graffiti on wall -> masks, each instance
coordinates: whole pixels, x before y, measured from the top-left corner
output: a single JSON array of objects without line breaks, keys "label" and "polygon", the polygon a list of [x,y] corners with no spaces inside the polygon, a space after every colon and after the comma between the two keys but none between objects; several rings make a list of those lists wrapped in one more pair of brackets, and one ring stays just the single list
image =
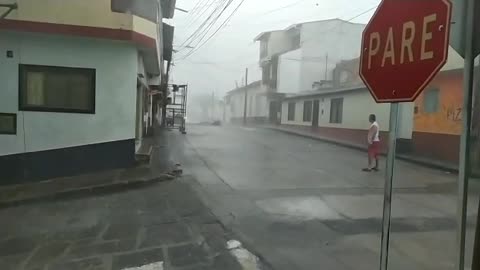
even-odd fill
[{"label": "graffiti on wall", "polygon": [[439,89],[438,100],[436,101],[438,104],[437,109],[433,111],[425,108],[429,102],[426,102],[426,92],[422,93],[415,102],[414,131],[419,132],[443,134],[460,135],[462,128],[462,109],[463,105],[462,82],[462,73],[451,72],[449,73],[442,73],[438,75],[427,89],[432,88]]},{"label": "graffiti on wall", "polygon": [[462,118],[462,108],[460,107],[456,107],[453,105],[452,105],[446,109],[446,119],[450,121],[461,122]]}]

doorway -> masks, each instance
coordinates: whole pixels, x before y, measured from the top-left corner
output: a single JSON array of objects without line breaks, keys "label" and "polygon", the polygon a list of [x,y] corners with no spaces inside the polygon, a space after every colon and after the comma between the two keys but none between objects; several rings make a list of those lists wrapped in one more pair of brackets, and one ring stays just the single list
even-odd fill
[{"label": "doorway", "polygon": [[314,100],[313,107],[313,111],[312,126],[313,128],[317,128],[319,123],[319,100]]}]

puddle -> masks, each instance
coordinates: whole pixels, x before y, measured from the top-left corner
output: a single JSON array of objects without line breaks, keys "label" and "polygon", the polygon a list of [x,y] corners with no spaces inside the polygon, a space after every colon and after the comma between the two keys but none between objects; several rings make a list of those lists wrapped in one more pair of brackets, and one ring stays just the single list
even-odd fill
[{"label": "puddle", "polygon": [[241,243],[239,241],[235,240],[231,240],[227,242],[227,247],[230,251],[230,252],[237,260],[242,267],[243,270],[259,270],[261,269],[259,259],[253,254],[243,247]]},{"label": "puddle", "polygon": [[341,219],[341,216],[327,205],[321,198],[310,196],[308,197],[285,197],[262,200],[256,202],[259,207],[264,211],[271,214],[290,216],[296,219],[302,220],[325,219]]}]

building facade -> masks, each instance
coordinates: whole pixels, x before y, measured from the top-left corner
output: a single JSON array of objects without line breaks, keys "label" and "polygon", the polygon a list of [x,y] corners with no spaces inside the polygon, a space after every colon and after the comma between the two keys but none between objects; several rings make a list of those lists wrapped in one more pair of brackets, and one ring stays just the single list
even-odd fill
[{"label": "building facade", "polygon": [[[359,146],[365,145],[369,126],[368,115],[372,113],[376,115],[381,128],[382,149],[386,151],[389,127],[390,104],[377,104],[359,78],[358,73],[358,59],[353,59],[340,62],[332,72],[332,88],[310,91],[289,96],[282,101],[281,127],[289,129],[313,133],[320,137],[348,144]],[[462,113],[463,95],[462,85],[463,81],[462,58],[450,47],[448,61],[441,71],[420,95],[415,102],[400,104],[397,150],[401,153],[417,157],[437,160],[454,164],[458,163]]]},{"label": "building facade", "polygon": [[246,86],[235,89],[228,92],[225,99],[227,104],[225,112],[225,118],[228,123],[240,124],[244,122],[245,103],[246,101],[246,115],[248,123],[267,123],[269,116],[268,106],[269,98],[269,91],[267,86],[260,81],[256,81]]},{"label": "building facade", "polygon": [[353,59],[360,56],[360,48],[362,32],[365,27],[364,24],[351,23],[340,19],[328,20],[309,22],[293,25],[286,29],[287,32],[294,32],[298,38],[299,45],[297,49],[288,52],[279,56],[278,65],[278,84],[277,91],[283,93],[297,93],[304,91],[331,87],[332,77],[332,72],[335,68],[337,64],[343,60]]},{"label": "building facade", "polygon": [[66,2],[59,0],[49,1],[17,0],[18,8],[0,22],[0,49],[3,59],[0,63],[0,83],[3,89],[0,96],[0,185],[32,181],[105,169],[134,165],[136,147],[147,129],[153,124],[153,96],[150,91],[162,82],[164,55],[162,20],[164,14],[173,15],[174,1],[153,1],[79,0]]}]

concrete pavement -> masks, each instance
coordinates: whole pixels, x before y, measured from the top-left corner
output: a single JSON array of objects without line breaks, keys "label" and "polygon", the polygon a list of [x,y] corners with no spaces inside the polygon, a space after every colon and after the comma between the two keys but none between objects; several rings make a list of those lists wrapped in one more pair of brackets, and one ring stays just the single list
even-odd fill
[{"label": "concrete pavement", "polygon": [[[239,127],[190,126],[185,139],[178,139],[175,144],[178,148],[178,160],[183,164],[184,173],[193,176],[204,199],[219,217],[245,239],[247,243],[277,269],[374,269],[378,267],[381,224],[384,173],[364,173],[360,171],[366,161],[365,153],[358,151],[270,130]],[[395,171],[390,265],[390,269],[451,269],[453,264],[455,241],[456,177],[446,172],[434,170],[399,161]],[[467,244],[467,263],[471,260],[473,233],[478,198],[473,195],[469,201],[469,232]]]}]

